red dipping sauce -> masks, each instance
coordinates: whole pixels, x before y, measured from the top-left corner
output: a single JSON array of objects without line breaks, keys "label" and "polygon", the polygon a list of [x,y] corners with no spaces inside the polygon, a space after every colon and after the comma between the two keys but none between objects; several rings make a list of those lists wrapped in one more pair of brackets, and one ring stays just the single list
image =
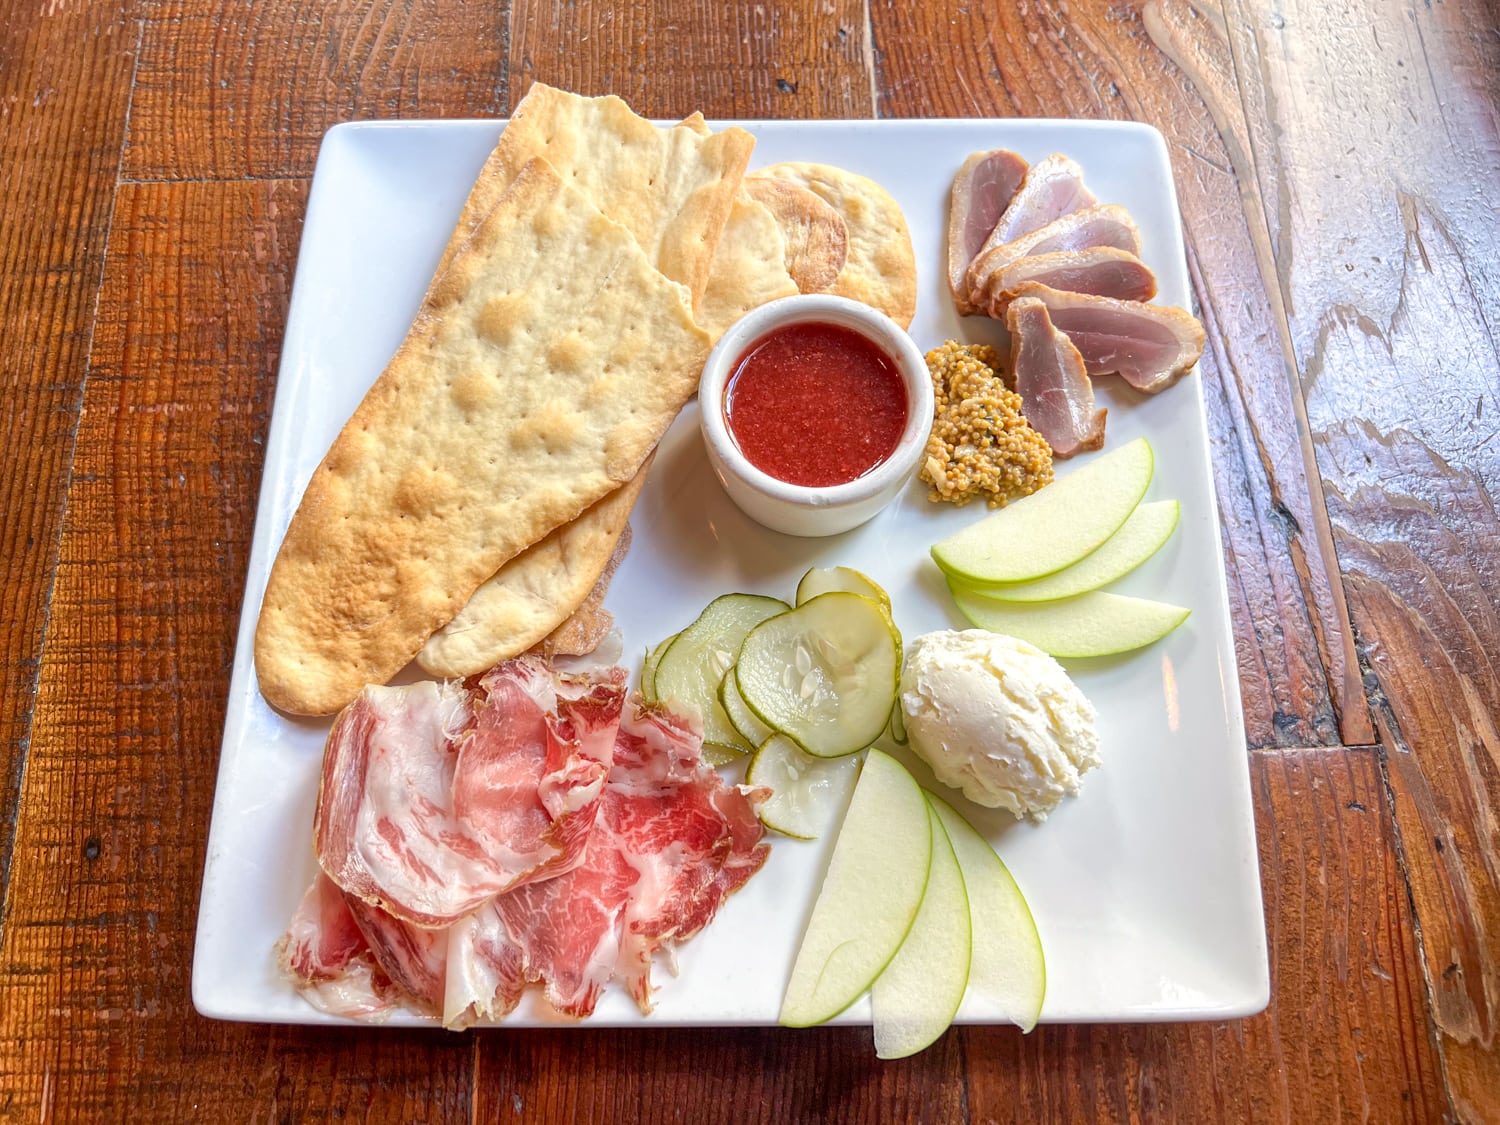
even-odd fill
[{"label": "red dipping sauce", "polygon": [[742,453],[758,469],[790,484],[823,487],[851,482],[867,474],[894,453],[908,420],[906,389],[894,361],[880,347],[855,330],[828,323],[806,322],[783,326],[761,337],[737,360],[725,386],[723,410],[727,425]]}]

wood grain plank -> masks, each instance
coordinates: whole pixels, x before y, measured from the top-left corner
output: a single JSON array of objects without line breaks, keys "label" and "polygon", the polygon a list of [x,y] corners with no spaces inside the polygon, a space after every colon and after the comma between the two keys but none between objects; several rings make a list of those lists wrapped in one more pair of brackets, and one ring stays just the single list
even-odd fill
[{"label": "wood grain plank", "polygon": [[1235,0],[1228,7],[1267,219],[1338,550],[1390,754],[1389,772],[1446,1076],[1456,1113],[1464,1121],[1500,1120],[1500,749],[1492,717],[1500,712],[1500,616],[1494,599],[1500,572],[1500,255],[1500,219],[1491,190],[1500,161],[1500,48],[1493,5],[1277,4]]},{"label": "wood grain plank", "polygon": [[123,174],[128,179],[304,176],[311,173],[322,133],[344,119],[495,116],[507,103],[504,68],[507,4],[438,0],[149,0]]},{"label": "wood grain plank", "polygon": [[484,1121],[510,1115],[584,1122],[681,1120],[786,1121],[1225,1120],[1229,1121],[1442,1120],[1446,1109],[1423,1009],[1421,973],[1377,753],[1316,748],[1251,755],[1263,883],[1273,960],[1273,999],[1266,1013],[1246,1021],[1173,1025],[1044,1027],[1027,1037],[1012,1028],[960,1027],[914,1059],[883,1063],[875,1059],[868,1029],[477,1034],[477,1116]]},{"label": "wood grain plank", "polygon": [[1150,1120],[1165,1116],[1186,1121],[1440,1121],[1445,1113],[1437,1055],[1427,1036],[1418,956],[1377,753],[1371,750],[1319,749],[1251,755],[1268,936],[1272,953],[1272,1002],[1264,1015],[1238,1023],[1158,1027],[1045,1029],[1035,1044],[996,1032],[991,1050],[970,1049],[969,1058],[988,1060],[997,1054],[1012,1065],[993,1067],[969,1097],[977,1117],[1003,1115],[1007,1097],[1035,1098],[1064,1120]]},{"label": "wood grain plank", "polygon": [[521,0],[513,5],[509,69],[513,101],[519,99],[533,80],[591,95],[615,92],[640,113],[652,117],[679,118],[699,109],[708,117],[867,118],[876,115],[865,7],[856,0],[830,0],[815,6],[778,0],[762,4],[717,4],[686,0],[583,0],[563,5],[544,0]]},{"label": "wood grain plank", "polygon": [[195,918],[230,667],[280,339],[308,184],[296,181],[125,185],[118,193],[76,455],[16,847],[9,919],[0,947],[0,1116],[8,1120],[190,1120],[210,1108],[225,1120],[334,1118],[355,1106],[375,1119],[462,1120],[469,1114],[471,1053],[462,1037],[312,1031],[214,1023],[194,1015],[188,996]]},{"label": "wood grain plank", "polygon": [[[1430,449],[1410,434],[1339,449],[1340,454],[1371,462],[1359,475],[1379,476],[1391,507],[1379,538],[1339,538],[1348,586],[1373,677],[1379,685],[1377,718],[1384,743],[1392,748],[1386,765],[1416,910],[1432,1010],[1441,1039],[1448,1082],[1459,1120],[1470,1122],[1500,1121],[1500,1056],[1496,1049],[1500,1004],[1500,827],[1500,666],[1485,642],[1499,636],[1500,612],[1494,603],[1474,605],[1474,594],[1495,588],[1496,549],[1500,542],[1500,519],[1470,503],[1467,543],[1443,519],[1452,472],[1434,463]],[[1428,474],[1417,495],[1394,496],[1392,482],[1406,482],[1425,461]],[[1335,509],[1341,524],[1362,525],[1368,521],[1342,505]],[[1471,480],[1467,489],[1471,501],[1480,491]]]},{"label": "wood grain plank", "polygon": [[868,1027],[796,1032],[776,1029],[608,1031],[477,1033],[476,1119],[488,1121],[511,1115],[524,1119],[585,1123],[686,1121],[763,1122],[940,1122],[966,1119],[959,1040],[952,1034],[917,1059],[886,1065],[875,1060]]},{"label": "wood grain plank", "polygon": [[6,342],[0,350],[0,531],[0,644],[0,931],[5,923],[19,797],[27,759],[37,679],[90,337],[90,313],[102,267],[119,146],[125,128],[130,80],[139,33],[131,2],[64,6],[39,4],[10,11],[0,25],[0,338]]},{"label": "wood grain plank", "polygon": [[[1140,12],[1106,3],[973,6],[963,20],[947,20],[942,7],[885,3],[873,9],[874,34],[879,49],[882,112],[894,116],[1080,116],[1149,122],[1166,136],[1177,182],[1197,307],[1210,333],[1210,346],[1199,367],[1207,402],[1248,739],[1252,747],[1371,742],[1373,735],[1360,686],[1335,566],[1317,532],[1326,522],[1320,496],[1309,486],[1292,382],[1240,198],[1239,175],[1249,176],[1199,91],[1150,40]],[[1226,45],[1209,21],[1201,20],[1174,40],[1220,88],[1232,90]],[[932,66],[933,57],[952,60],[951,65]],[[1172,13],[1174,27],[1188,17]]]}]

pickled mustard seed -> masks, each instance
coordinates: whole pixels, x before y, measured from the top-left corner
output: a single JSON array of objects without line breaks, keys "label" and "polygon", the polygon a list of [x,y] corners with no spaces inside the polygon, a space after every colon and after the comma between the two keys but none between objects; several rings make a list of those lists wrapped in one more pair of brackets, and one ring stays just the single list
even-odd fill
[{"label": "pickled mustard seed", "polygon": [[1025,420],[1020,396],[1005,388],[999,373],[999,356],[991,345],[967,345],[951,340],[925,355],[935,395],[935,419],[920,476],[930,485],[928,501],[947,501],[961,506],[982,494],[990,507],[1000,507],[1053,481],[1052,451],[1043,437]]}]

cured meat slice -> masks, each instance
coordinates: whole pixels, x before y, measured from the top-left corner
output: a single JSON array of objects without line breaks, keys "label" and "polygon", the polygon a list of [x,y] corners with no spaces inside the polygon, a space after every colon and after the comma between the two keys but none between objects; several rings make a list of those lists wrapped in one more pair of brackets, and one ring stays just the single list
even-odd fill
[{"label": "cured meat slice", "polygon": [[320,871],[306,893],[276,948],[281,972],[296,982],[300,994],[313,1006],[329,1014],[368,1021],[384,1018],[396,1004],[383,980],[377,985],[377,971],[369,950],[340,889]]},{"label": "cured meat slice", "polygon": [[435,927],[453,920],[509,885],[514,875],[485,854],[462,830],[451,807],[455,741],[473,722],[470,693],[458,684],[425,682],[401,688],[369,686],[336,719],[326,744],[315,827],[315,848],[322,868],[340,888],[411,922]]},{"label": "cured meat slice", "polygon": [[508,885],[562,871],[579,861],[607,772],[624,696],[624,670],[611,669],[605,678],[559,676],[540,660],[520,659],[502,663],[480,679],[482,699],[474,727],[461,746],[452,781],[453,810],[483,851],[515,875]]},{"label": "cured meat slice", "polygon": [[458,684],[423,682],[398,688],[368,687],[336,720],[326,748],[315,828],[315,847],[324,872],[345,891],[403,921],[432,929],[450,924],[508,888],[577,863],[605,776],[624,693],[623,670],[612,670],[606,680],[557,678],[541,662],[522,659],[502,664],[483,677],[476,693]]},{"label": "cured meat slice", "polygon": [[1095,407],[1094,391],[1079,350],[1051,322],[1046,304],[1032,296],[1011,301],[1006,319],[1011,338],[1011,370],[1027,421],[1043,435],[1057,457],[1068,457],[1080,451],[1098,449],[1103,445],[1106,411]]},{"label": "cured meat slice", "polygon": [[1174,383],[1200,359],[1206,337],[1201,324],[1184,309],[1059,291],[1031,281],[1017,287],[1017,297],[1035,297],[1046,305],[1053,325],[1067,336],[1080,353],[1090,375],[1118,374],[1137,390],[1153,394]]},{"label": "cured meat slice", "polygon": [[580,1020],[590,1015],[615,971],[621,937],[621,920],[637,878],[604,822],[611,800],[609,794],[589,845],[585,864],[564,875],[527,885],[495,900],[493,906],[522,961],[524,980],[542,983],[547,1001],[559,1014]]},{"label": "cured meat slice", "polygon": [[[710,921],[725,899],[762,866],[768,853],[754,804],[763,794],[727,786],[702,759],[700,730],[660,706],[631,706],[620,723],[609,777],[582,864],[560,876],[526,884],[499,897],[455,933],[464,948],[450,951],[448,1018],[455,1019],[466,1008],[481,1017],[511,1009],[519,995],[517,980],[542,983],[548,1002],[561,1014],[580,1019],[592,1013],[607,982],[620,975],[643,1011],[650,1011],[650,961],[657,950],[689,938]],[[495,927],[490,912],[502,922],[503,934]]]},{"label": "cured meat slice", "polygon": [[337,886],[320,872],[305,894],[277,947],[279,962],[284,972],[301,980],[311,981],[331,979],[344,971],[355,958],[366,952],[366,943]]},{"label": "cured meat slice", "polygon": [[970,154],[955,176],[950,194],[948,233],[948,273],[950,288],[958,310],[963,316],[980,310],[968,300],[967,270],[1017,191],[1027,172],[1027,162],[1016,153],[1003,149]]},{"label": "cured meat slice", "polygon": [[492,900],[448,929],[447,966],[442,1020],[445,1027],[460,1028],[480,1020],[495,1021],[502,1019],[517,1007],[526,986],[524,950],[511,938]]},{"label": "cured meat slice", "polygon": [[701,738],[678,718],[661,708],[637,711],[634,724],[622,724],[609,786],[613,798],[606,806],[609,827],[638,878],[626,913],[618,971],[643,1013],[651,1010],[650,964],[655,953],[692,937],[711,921],[725,900],[761,868],[770,852],[755,808],[770,794],[765,790],[726,786],[701,759]]},{"label": "cured meat slice", "polygon": [[442,1008],[448,939],[445,930],[425,929],[400,920],[350,895],[345,895],[348,909],[377,966],[389,981],[416,1007],[424,1011],[435,1012]]},{"label": "cured meat slice", "polygon": [[1155,274],[1134,253],[1109,247],[1095,247],[1079,251],[1060,251],[1023,257],[996,271],[989,288],[997,294],[988,305],[989,316],[1003,320],[1006,308],[1018,287],[1029,280],[1061,291],[1091,294],[1135,301],[1148,301],[1158,292]]},{"label": "cured meat slice", "polygon": [[1117,205],[1107,204],[1074,211],[1014,240],[982,251],[970,265],[967,276],[971,299],[978,308],[987,305],[994,291],[992,284],[1003,267],[1027,256],[1108,247],[1139,255],[1141,248],[1139,231],[1127,210]]},{"label": "cured meat slice", "polygon": [[[442,1016],[448,1027],[502,1017],[515,1008],[528,984],[540,982],[557,1012],[579,1018],[592,1013],[607,982],[620,976],[643,1011],[650,1009],[652,957],[704,928],[728,896],[762,866],[769,851],[755,809],[765,792],[726,785],[702,759],[701,729],[663,707],[624,702],[625,670],[616,667],[585,676],[562,675],[540,660],[516,660],[485,673],[474,689],[430,683],[366,692],[335,724],[327,752],[316,832],[323,869],[278,946],[282,968],[314,1005],[355,1018],[378,1019],[398,1003]],[[540,854],[548,857],[518,875],[516,869]]]},{"label": "cured meat slice", "polygon": [[1084,185],[1082,168],[1067,156],[1055,153],[1039,161],[1028,169],[1020,186],[981,247],[979,254],[1025,236],[1070,213],[1094,206],[1098,200]]}]

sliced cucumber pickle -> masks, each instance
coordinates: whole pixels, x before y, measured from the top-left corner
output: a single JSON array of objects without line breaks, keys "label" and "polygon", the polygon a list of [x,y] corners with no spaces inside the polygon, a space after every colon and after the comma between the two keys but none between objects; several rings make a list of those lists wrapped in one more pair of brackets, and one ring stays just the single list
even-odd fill
[{"label": "sliced cucumber pickle", "polygon": [[799,607],[820,594],[832,592],[846,592],[864,595],[878,601],[889,614],[891,607],[891,601],[886,591],[866,575],[850,567],[837,566],[829,568],[811,568],[800,580],[796,593],[796,603]]},{"label": "sliced cucumber pickle", "polygon": [[719,701],[732,725],[742,737],[753,746],[758,746],[775,733],[752,712],[738,692],[734,670],[730,669],[725,675],[718,690]]},{"label": "sliced cucumber pickle", "polygon": [[715,768],[737,762],[742,762],[745,758],[746,752],[738,748],[731,748],[723,745],[705,741],[702,753],[703,760],[709,765]]},{"label": "sliced cucumber pickle", "polygon": [[[885,730],[895,701],[901,668],[901,640],[888,612],[875,600],[855,593],[833,592],[814,597],[801,606],[758,624],[746,635],[735,670],[740,695],[760,720],[791,739],[806,752],[818,757],[835,757],[856,752],[872,744]],[[670,649],[658,673],[658,682],[672,653]]]},{"label": "sliced cucumber pickle", "polygon": [[752,752],[754,744],[740,735],[719,702],[718,687],[726,673],[732,668],[745,636],[764,620],[787,612],[787,604],[778,599],[757,595],[734,593],[716,598],[691,625],[678,634],[656,663],[653,681],[654,696],[661,701],[674,700],[695,710],[703,719],[705,748],[717,747],[741,754]]},{"label": "sliced cucumber pickle", "polygon": [[908,739],[899,692],[891,711],[887,732],[892,741],[898,745],[904,746],[908,744]]},{"label": "sliced cucumber pickle", "polygon": [[644,659],[641,675],[641,693],[648,702],[658,701],[655,686],[656,669],[662,656],[680,634],[671,634],[648,651]]},{"label": "sliced cucumber pickle", "polygon": [[749,785],[769,788],[773,794],[758,810],[761,821],[769,828],[795,838],[815,840],[832,827],[847,804],[852,787],[859,771],[859,758],[847,755],[837,758],[816,758],[805,753],[790,739],[782,735],[772,735],[756,751],[748,766],[746,780]]}]

